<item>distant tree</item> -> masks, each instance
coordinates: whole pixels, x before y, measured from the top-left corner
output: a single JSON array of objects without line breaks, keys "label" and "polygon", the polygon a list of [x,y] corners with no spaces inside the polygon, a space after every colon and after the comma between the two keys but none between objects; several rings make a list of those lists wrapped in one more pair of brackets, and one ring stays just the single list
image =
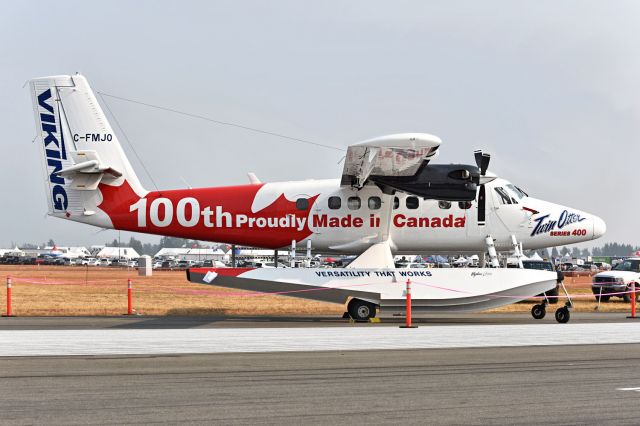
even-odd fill
[{"label": "distant tree", "polygon": [[544,259],[550,259],[551,257],[551,255],[548,249],[544,248],[546,249],[541,249],[537,251],[540,257],[541,257]]},{"label": "distant tree", "polygon": [[56,245],[53,239],[49,239],[47,243],[46,242],[46,246],[50,246],[52,247]]},{"label": "distant tree", "polygon": [[568,255],[566,254],[570,254],[570,249],[565,246],[564,248],[563,246],[560,252],[563,256]]},{"label": "distant tree", "polygon": [[551,254],[554,259],[558,257],[559,257],[559,252],[557,248],[558,247],[553,247],[552,250]]},{"label": "distant tree", "polygon": [[173,237],[164,236],[160,240],[159,244],[160,248],[178,248],[187,246],[187,240],[185,239]]},{"label": "distant tree", "polygon": [[132,248],[137,252],[140,254],[143,254],[143,245],[141,241],[136,239],[132,236],[129,241],[128,246]]},{"label": "distant tree", "polygon": [[587,257],[591,255],[591,254],[588,248],[583,248],[581,252],[581,256],[583,257]]},{"label": "distant tree", "polygon": [[571,253],[572,257],[575,258],[579,258],[581,255],[581,250],[577,247],[573,247]]},{"label": "distant tree", "polygon": [[114,238],[114,240],[110,243],[107,242],[105,245],[108,247],[118,247],[120,246],[118,241],[119,240]]}]

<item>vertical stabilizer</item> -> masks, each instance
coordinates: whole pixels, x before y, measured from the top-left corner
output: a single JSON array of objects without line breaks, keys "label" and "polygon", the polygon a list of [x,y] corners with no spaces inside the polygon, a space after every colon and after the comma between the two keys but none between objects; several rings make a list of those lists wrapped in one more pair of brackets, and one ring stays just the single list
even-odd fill
[{"label": "vertical stabilizer", "polygon": [[44,178],[49,214],[55,216],[102,226],[110,226],[108,218],[93,217],[101,200],[98,184],[119,186],[126,180],[137,195],[143,196],[146,192],[142,187],[116,136],[86,79],[80,75],[67,76],[63,75],[38,78],[31,81],[30,86],[39,141],[43,158]]}]

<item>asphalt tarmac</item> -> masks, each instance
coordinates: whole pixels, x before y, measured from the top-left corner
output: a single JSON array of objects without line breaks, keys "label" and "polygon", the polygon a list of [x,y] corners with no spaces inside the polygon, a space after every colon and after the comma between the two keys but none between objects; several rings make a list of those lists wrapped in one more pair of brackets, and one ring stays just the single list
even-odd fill
[{"label": "asphalt tarmac", "polygon": [[[189,317],[167,316],[162,317],[144,316],[118,316],[114,317],[22,317],[0,318],[0,330],[69,330],[122,328],[129,329],[172,329],[195,328],[249,328],[272,327],[347,327],[355,325],[348,321],[334,316],[283,317],[279,316],[235,317],[231,316],[209,317]],[[530,324],[555,323],[554,316],[555,308],[550,307],[545,318],[541,320],[534,320],[528,313],[519,313],[428,315],[414,315],[414,323],[425,326],[478,325]],[[629,313],[581,312],[572,312],[570,323],[596,323],[625,322]],[[403,317],[386,316],[381,318],[381,323],[375,326],[397,326],[405,321]],[[371,325],[364,323],[355,326],[367,327]]]},{"label": "asphalt tarmac", "polygon": [[606,345],[452,349],[225,354],[162,356],[74,357],[34,357],[0,358],[0,424],[52,424],[77,425],[142,423],[183,424],[557,424],[638,424],[640,420],[640,344],[627,345]]}]

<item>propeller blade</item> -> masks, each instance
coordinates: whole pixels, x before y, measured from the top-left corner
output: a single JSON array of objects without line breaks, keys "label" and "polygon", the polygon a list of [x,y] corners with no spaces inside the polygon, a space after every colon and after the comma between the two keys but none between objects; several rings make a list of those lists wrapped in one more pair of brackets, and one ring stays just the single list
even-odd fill
[{"label": "propeller blade", "polygon": [[474,156],[476,164],[478,168],[481,168],[482,158],[483,153],[482,152],[481,150],[478,150],[474,151]]},{"label": "propeller blade", "polygon": [[483,176],[486,174],[490,161],[491,155],[488,153],[482,153],[481,156],[480,171]]}]

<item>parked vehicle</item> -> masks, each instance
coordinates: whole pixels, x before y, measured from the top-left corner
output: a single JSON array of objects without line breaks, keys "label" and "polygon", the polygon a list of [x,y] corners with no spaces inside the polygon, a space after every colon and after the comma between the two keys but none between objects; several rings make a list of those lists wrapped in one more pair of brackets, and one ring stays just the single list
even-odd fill
[{"label": "parked vehicle", "polygon": [[177,263],[175,261],[171,260],[166,260],[162,262],[162,266],[160,267],[167,269],[172,269],[177,267]]},{"label": "parked vehicle", "polygon": [[[596,298],[602,302],[608,302],[611,297],[620,297],[626,302],[630,302],[631,298],[630,294],[625,292],[630,291],[632,287],[632,283],[635,283],[637,292],[640,284],[640,258],[629,258],[619,263],[611,270],[598,273],[593,277],[592,286],[592,291]],[[637,293],[636,294],[636,301],[640,300]]]},{"label": "parked vehicle", "polygon": [[591,269],[584,269],[586,268],[579,266],[575,265],[571,267],[564,271],[564,275],[567,277],[572,277],[589,276],[593,275]]},{"label": "parked vehicle", "polygon": [[[535,260],[522,260],[523,268],[528,269],[544,270],[551,271],[555,271],[553,263],[549,261]],[[558,301],[559,287],[564,279],[564,275],[562,271],[557,271],[557,283],[556,288],[552,290],[539,295],[537,296],[541,296],[545,295],[549,297],[548,302],[551,304],[556,304]]]}]

